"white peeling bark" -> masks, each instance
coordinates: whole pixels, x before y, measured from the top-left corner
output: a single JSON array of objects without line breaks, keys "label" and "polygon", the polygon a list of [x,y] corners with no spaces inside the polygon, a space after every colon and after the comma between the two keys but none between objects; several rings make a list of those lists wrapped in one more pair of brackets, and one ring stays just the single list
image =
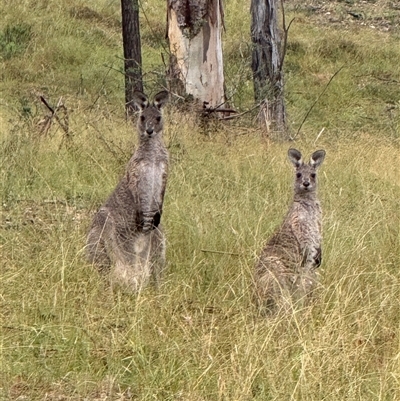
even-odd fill
[{"label": "white peeling bark", "polygon": [[[176,1],[170,0],[168,4],[168,36],[170,49],[173,59],[171,68],[174,72],[174,77],[180,81],[186,93],[203,102],[207,102],[209,107],[215,107],[221,105],[224,101],[224,82],[222,48],[222,33],[223,21],[221,0],[207,0],[201,10],[201,4],[192,7],[191,2],[186,3],[178,0]],[[203,10],[206,15],[200,15]],[[193,14],[188,16],[188,12]]]}]

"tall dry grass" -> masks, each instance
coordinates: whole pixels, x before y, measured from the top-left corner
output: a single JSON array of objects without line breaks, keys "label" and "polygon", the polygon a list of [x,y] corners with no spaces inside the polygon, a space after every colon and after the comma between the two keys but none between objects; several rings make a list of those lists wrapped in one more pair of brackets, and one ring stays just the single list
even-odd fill
[{"label": "tall dry grass", "polygon": [[[84,258],[85,235],[92,215],[114,187],[136,144],[136,132],[123,118],[123,84],[115,52],[120,42],[113,21],[118,18],[116,3],[31,1],[23,0],[13,8],[2,2],[1,33],[18,12],[34,31],[27,47],[7,60],[2,57],[3,77],[0,107],[1,148],[0,153],[1,194],[0,345],[0,399],[9,400],[308,400],[394,400],[399,398],[400,194],[398,89],[394,81],[400,80],[397,37],[362,28],[350,29],[344,34],[340,29],[311,24],[307,14],[298,13],[292,27],[287,58],[287,98],[291,129],[295,135],[305,114],[325,88],[332,74],[345,64],[313,108],[293,144],[271,142],[261,134],[250,116],[236,122],[201,125],[191,112],[179,112],[172,104],[166,111],[166,140],[172,160],[163,219],[167,235],[168,272],[159,291],[150,287],[137,296],[112,293]],[[291,199],[292,168],[286,159],[287,147],[294,146],[308,154],[320,147],[328,152],[320,174],[320,194],[323,210],[323,261],[320,271],[322,285],[311,307],[267,320],[259,315],[252,302],[252,268],[262,245],[282,220]],[[233,95],[233,105],[241,110],[251,104],[251,75],[248,70],[249,50],[245,50],[244,20],[226,38],[227,88]],[[55,104],[61,95],[69,113],[70,139],[55,121],[46,134],[38,125],[47,111],[37,98],[38,91]],[[162,69],[156,57],[160,48],[157,13],[152,3],[142,5],[157,36],[145,31],[146,64]],[[242,3],[233,2],[229,19],[227,29],[244,13]],[[85,5],[96,12],[89,19],[76,18],[70,8],[80,11]],[[157,74],[147,74],[145,82],[148,90],[158,85]],[[83,57],[89,46],[93,50],[88,60]],[[243,53],[235,58],[235,47]]]}]

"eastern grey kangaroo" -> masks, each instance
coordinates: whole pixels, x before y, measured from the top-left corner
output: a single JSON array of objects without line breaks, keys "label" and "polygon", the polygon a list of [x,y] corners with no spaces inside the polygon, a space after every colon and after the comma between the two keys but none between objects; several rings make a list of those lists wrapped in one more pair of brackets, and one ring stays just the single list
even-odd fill
[{"label": "eastern grey kangaroo", "polygon": [[325,150],[315,151],[311,156],[309,163],[304,163],[300,151],[289,148],[288,157],[295,168],[294,193],[294,199],[282,224],[265,246],[256,265],[255,274],[256,295],[257,301],[264,312],[273,312],[281,308],[288,309],[293,302],[303,305],[310,296],[318,281],[316,270],[321,265],[321,241],[322,237],[321,228],[322,219],[320,203],[317,197],[317,169],[322,163],[325,157]]},{"label": "eastern grey kangaroo", "polygon": [[159,284],[165,263],[165,237],[160,223],[167,180],[168,166],[168,153],[162,140],[163,128],[162,109],[168,99],[168,91],[162,91],[155,95],[153,103],[149,102],[148,98],[143,92],[135,91],[133,101],[140,111],[137,125],[139,140],[138,148],[128,162],[125,173],[115,189],[95,215],[87,239],[87,255],[90,262],[97,266],[100,272],[109,274],[112,288],[116,285],[132,292],[138,291],[147,284],[152,275],[157,285]]}]

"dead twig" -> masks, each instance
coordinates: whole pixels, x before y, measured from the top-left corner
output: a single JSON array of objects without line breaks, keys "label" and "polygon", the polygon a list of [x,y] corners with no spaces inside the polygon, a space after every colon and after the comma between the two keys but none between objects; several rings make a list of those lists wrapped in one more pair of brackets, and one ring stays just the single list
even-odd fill
[{"label": "dead twig", "polygon": [[318,102],[321,97],[325,92],[330,84],[333,80],[344,67],[344,65],[343,65],[334,73],[327,83],[322,91],[318,96],[305,115],[295,135],[289,139],[293,140],[298,136],[303,125],[313,109]]},{"label": "dead twig", "polygon": [[290,27],[294,20],[294,18],[290,21],[288,26],[286,26],[286,20],[285,11],[284,7],[283,0],[281,0],[282,23],[283,31],[284,38],[283,39],[283,46],[281,51],[279,68],[280,72],[282,72],[284,61],[286,55],[287,49],[288,35]]},{"label": "dead twig", "polygon": [[[46,136],[51,127],[53,119],[55,119],[64,132],[67,140],[69,140],[71,136],[69,128],[69,120],[68,111],[64,104],[63,105],[62,97],[60,97],[55,108],[51,107],[47,100],[42,96],[39,97],[42,102],[48,109],[51,113],[51,116],[46,116],[43,124],[42,133],[44,132]],[[61,121],[61,119],[58,114],[61,110],[64,112],[64,116]]]},{"label": "dead twig", "polygon": [[222,251],[213,250],[201,249],[201,252],[208,253],[224,254],[229,255],[235,256],[239,256],[239,253],[235,253]]},{"label": "dead twig", "polygon": [[216,107],[208,107],[208,102],[204,101],[203,104],[202,117],[209,117],[211,114],[216,113],[223,113],[223,117],[220,119],[226,119],[224,118],[227,114],[229,118],[232,113],[237,114],[237,111],[233,109],[229,108],[225,108],[219,107],[222,105],[220,105]]},{"label": "dead twig", "polygon": [[239,113],[225,117],[222,118],[222,120],[228,120],[238,118],[253,111],[261,106],[261,103],[259,103],[252,108],[245,111],[241,113]]}]

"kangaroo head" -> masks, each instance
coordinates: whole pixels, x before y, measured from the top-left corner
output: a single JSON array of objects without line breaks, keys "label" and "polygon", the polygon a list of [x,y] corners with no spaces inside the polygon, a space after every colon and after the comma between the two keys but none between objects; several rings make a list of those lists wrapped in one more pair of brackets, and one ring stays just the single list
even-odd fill
[{"label": "kangaroo head", "polygon": [[294,189],[296,194],[312,193],[316,191],[317,181],[317,169],[322,163],[324,159],[326,154],[324,150],[319,150],[314,152],[311,156],[309,163],[304,163],[301,152],[296,149],[291,148],[288,152],[288,157],[291,162],[295,168],[295,178]]},{"label": "kangaroo head", "polygon": [[147,96],[143,93],[139,91],[135,91],[133,95],[133,103],[139,108],[140,112],[137,125],[140,138],[146,140],[162,133],[163,127],[162,109],[168,100],[168,91],[162,91],[156,94],[152,103],[150,103]]}]

